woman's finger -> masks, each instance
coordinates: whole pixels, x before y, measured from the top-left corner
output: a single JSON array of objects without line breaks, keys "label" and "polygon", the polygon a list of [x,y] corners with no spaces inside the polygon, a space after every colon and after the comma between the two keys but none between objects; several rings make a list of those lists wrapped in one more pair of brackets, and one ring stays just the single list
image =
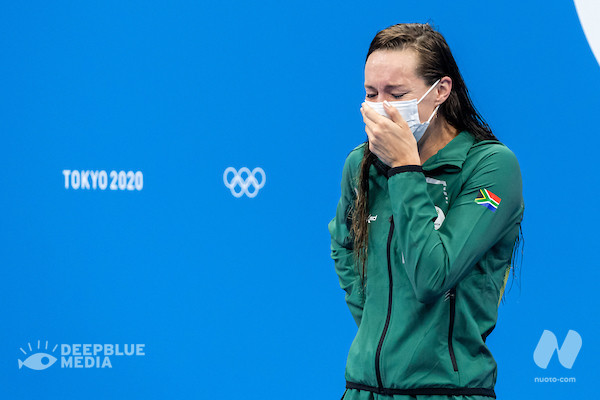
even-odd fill
[{"label": "woman's finger", "polygon": [[408,127],[407,123],[396,108],[391,105],[390,105],[388,101],[384,101],[383,103],[385,111],[389,115],[391,120],[395,123],[402,128]]},{"label": "woman's finger", "polygon": [[373,139],[373,133],[371,128],[366,124],[365,125],[365,131],[368,137],[369,142],[371,142]]},{"label": "woman's finger", "polygon": [[366,111],[365,109],[361,107],[361,113],[363,117],[363,121],[365,124],[365,126],[372,130],[376,125],[378,123],[372,120],[366,115]]},{"label": "woman's finger", "polygon": [[379,122],[386,119],[386,118],[378,113],[371,107],[365,102],[363,102],[362,105],[361,109],[363,113],[363,117],[367,118],[373,122]]}]

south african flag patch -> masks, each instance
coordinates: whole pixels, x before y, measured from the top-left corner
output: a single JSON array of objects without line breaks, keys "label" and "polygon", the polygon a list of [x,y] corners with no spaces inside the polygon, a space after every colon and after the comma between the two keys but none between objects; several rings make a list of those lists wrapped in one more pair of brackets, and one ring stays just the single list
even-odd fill
[{"label": "south african flag patch", "polygon": [[502,199],[490,191],[486,189],[480,189],[480,197],[477,197],[474,201],[478,204],[484,206],[493,212],[496,211]]}]

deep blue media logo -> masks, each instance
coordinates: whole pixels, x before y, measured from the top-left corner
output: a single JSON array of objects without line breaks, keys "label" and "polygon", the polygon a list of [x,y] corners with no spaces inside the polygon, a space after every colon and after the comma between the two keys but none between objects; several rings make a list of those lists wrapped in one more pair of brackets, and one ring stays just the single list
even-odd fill
[{"label": "deep blue media logo", "polygon": [[[141,356],[145,356],[145,344],[56,344],[50,351],[47,340],[42,350],[41,341],[37,340],[37,348],[35,352],[30,343],[28,343],[29,352],[34,352],[32,355],[22,348],[19,350],[26,356],[25,360],[18,359],[18,366],[20,370],[24,367],[34,370],[44,370],[54,365],[60,359],[60,368],[113,368],[113,361],[115,357],[124,358],[129,358]],[[60,354],[53,355],[48,353],[54,353],[60,345]]]},{"label": "deep blue media logo", "polygon": [[[250,198],[255,198],[259,191],[266,184],[266,175],[263,169],[259,167],[255,168],[251,171],[246,167],[242,167],[238,172],[234,167],[229,167],[224,171],[223,180],[225,185],[231,192],[234,197],[239,198],[245,195]],[[257,178],[258,175],[260,178],[260,182]]]},{"label": "deep blue media logo", "polygon": [[[38,340],[37,344],[37,348],[38,352],[31,354],[23,361],[19,359],[18,364],[19,370],[24,366],[30,369],[37,370],[43,370],[48,368],[54,364],[57,360],[57,358],[47,353],[48,349],[48,341],[46,341],[42,352],[40,346],[40,341]],[[27,356],[28,354],[23,348],[19,348],[22,353]],[[28,343],[29,352],[33,351],[31,344],[32,343]],[[58,346],[58,343],[50,352],[54,353],[54,352]]]}]

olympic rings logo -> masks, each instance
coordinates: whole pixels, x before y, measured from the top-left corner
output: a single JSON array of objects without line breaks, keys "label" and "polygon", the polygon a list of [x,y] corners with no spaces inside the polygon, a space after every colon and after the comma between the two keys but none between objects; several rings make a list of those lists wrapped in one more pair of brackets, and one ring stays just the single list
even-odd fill
[{"label": "olympic rings logo", "polygon": [[[266,184],[266,175],[263,169],[259,167],[255,168],[251,171],[247,168],[243,166],[238,172],[234,167],[229,167],[224,171],[223,180],[226,187],[229,188],[233,196],[239,198],[246,194],[249,198],[253,198],[257,195],[259,190]],[[256,177],[258,173],[261,179],[260,184]],[[251,186],[254,190],[248,190]]]}]

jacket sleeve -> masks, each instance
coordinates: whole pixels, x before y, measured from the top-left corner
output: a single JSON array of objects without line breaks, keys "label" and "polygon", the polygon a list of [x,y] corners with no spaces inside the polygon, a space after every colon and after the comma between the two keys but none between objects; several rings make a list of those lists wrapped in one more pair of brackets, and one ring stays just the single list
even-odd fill
[{"label": "jacket sleeve", "polygon": [[[396,244],[402,253],[403,265],[419,301],[426,303],[432,302],[456,285],[495,243],[520,222],[522,215],[522,186],[520,170],[515,155],[505,146],[498,146],[496,150],[480,161],[475,169],[462,185],[461,191],[451,206],[439,230],[434,230],[434,222],[437,217],[437,211],[428,193],[426,180],[423,172],[402,172],[389,177],[388,182],[396,233]],[[475,201],[476,198],[481,198],[483,189],[500,199],[499,203],[495,211]]]},{"label": "jacket sleeve", "polygon": [[364,304],[364,293],[360,278],[355,268],[355,264],[353,250],[353,242],[350,233],[351,222],[350,213],[356,196],[354,180],[348,157],[345,163],[342,175],[341,195],[335,216],[328,226],[331,237],[331,256],[334,261],[341,288],[346,292],[345,296],[346,302],[357,325],[360,325]]}]

